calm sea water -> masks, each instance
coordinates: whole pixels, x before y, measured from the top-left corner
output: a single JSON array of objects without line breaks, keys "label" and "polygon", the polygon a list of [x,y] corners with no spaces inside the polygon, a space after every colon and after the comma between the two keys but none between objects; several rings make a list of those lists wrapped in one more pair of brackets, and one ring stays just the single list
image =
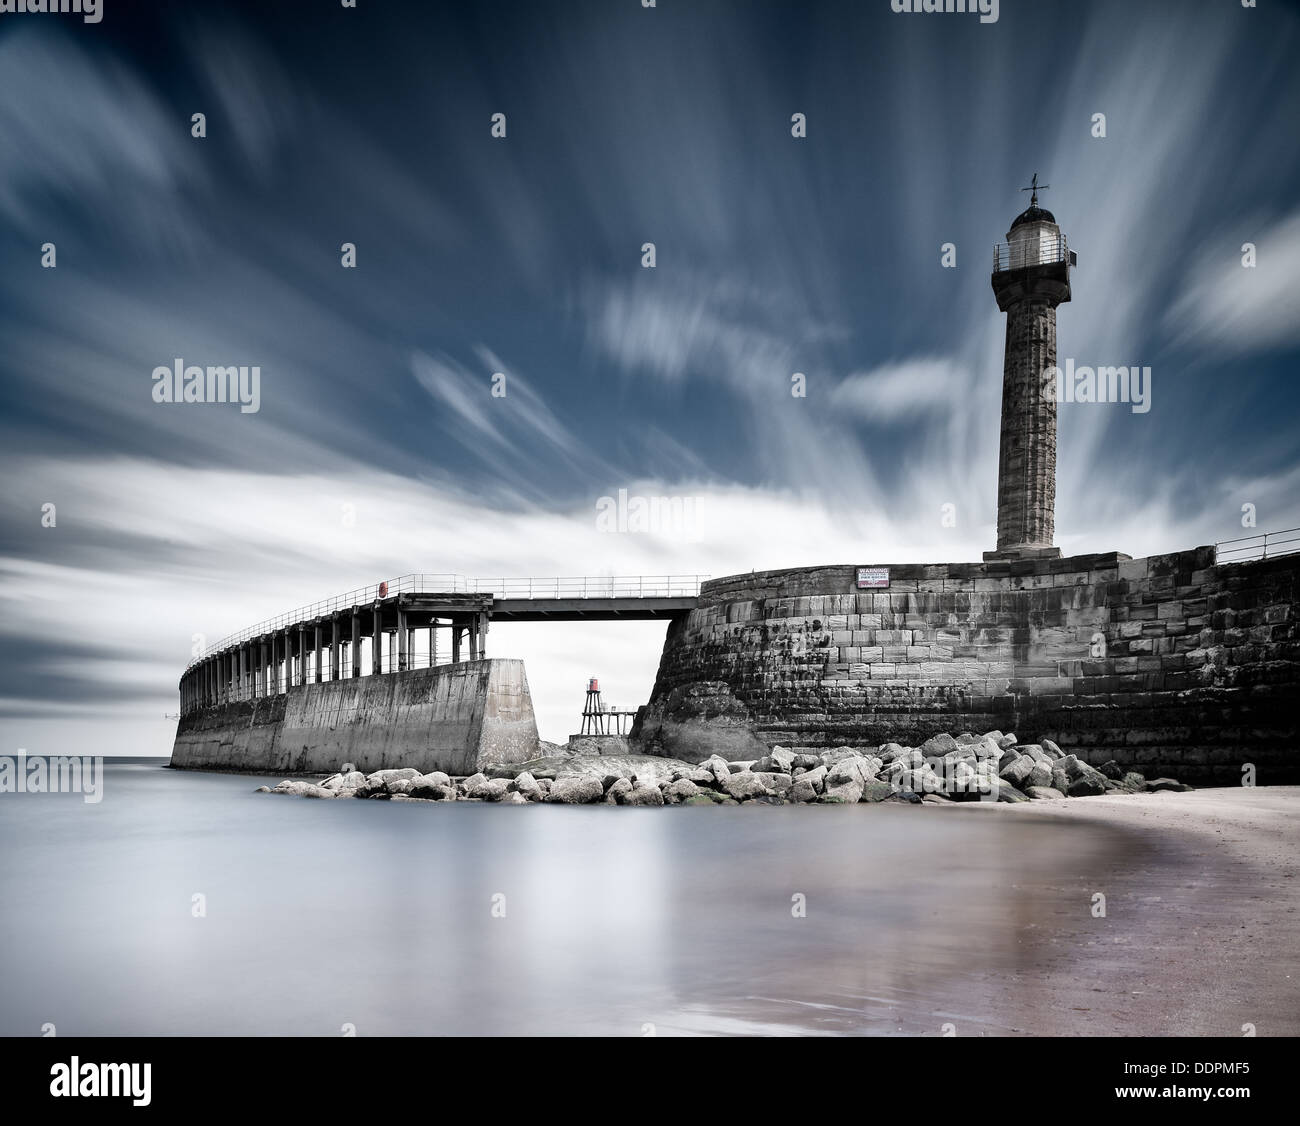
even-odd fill
[{"label": "calm sea water", "polygon": [[[1094,833],[992,810],[873,807],[626,808],[318,801],[252,792],[272,778],[182,772],[139,761],[107,764],[102,802],[86,805],[79,795],[0,794],[0,949],[0,1035],[37,1035],[48,1021],[63,1035],[162,1034],[325,1035],[461,1034],[934,1033],[949,1019],[980,1027],[980,998],[1036,962],[1035,938],[1067,899],[1074,905],[1111,847]],[[1052,877],[1025,895],[1035,871]]]}]

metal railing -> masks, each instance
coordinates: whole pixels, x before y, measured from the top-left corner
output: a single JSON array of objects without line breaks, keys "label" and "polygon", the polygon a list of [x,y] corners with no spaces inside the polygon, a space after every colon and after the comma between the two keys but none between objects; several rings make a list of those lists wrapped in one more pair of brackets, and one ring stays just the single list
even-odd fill
[{"label": "metal railing", "polygon": [[1071,258],[1066,238],[1063,234],[1055,237],[1033,237],[1022,241],[995,245],[993,269],[994,273],[1034,266],[1063,263],[1070,264]]},{"label": "metal railing", "polygon": [[1269,532],[1215,543],[1215,563],[1253,561],[1300,552],[1300,527],[1285,530]]},{"label": "metal railing", "polygon": [[340,611],[371,604],[383,598],[401,594],[473,594],[490,595],[497,599],[642,598],[696,597],[708,575],[678,576],[589,576],[538,578],[532,577],[510,577],[474,579],[459,575],[416,575],[412,574],[354,590],[289,611],[227,636],[190,661],[187,669],[235,645]]}]

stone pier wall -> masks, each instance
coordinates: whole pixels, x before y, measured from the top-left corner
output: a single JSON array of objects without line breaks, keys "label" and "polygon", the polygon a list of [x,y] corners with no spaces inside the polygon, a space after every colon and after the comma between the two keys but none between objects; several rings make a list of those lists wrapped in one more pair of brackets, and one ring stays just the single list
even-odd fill
[{"label": "stone pier wall", "polygon": [[333,773],[347,760],[364,772],[409,766],[467,776],[489,763],[519,763],[539,756],[539,743],[531,699],[522,660],[486,659],[423,669],[297,686],[280,695],[228,703],[184,715],[179,724],[170,765],[186,768],[264,773]]},{"label": "stone pier wall", "polygon": [[1025,742],[1049,738],[1097,766],[1110,758],[1150,775],[1167,775],[1191,782],[1240,782],[1244,763],[1255,764],[1259,783],[1300,782],[1300,622],[1297,615],[1300,556],[1215,566],[1213,547],[1133,560],[1115,553],[1058,559],[892,566],[888,591],[856,591],[852,565],[746,574],[705,584],[697,610],[670,626],[652,699],[638,717],[633,736],[643,750],[698,761],[714,751],[745,759],[773,745],[813,748],[897,742],[916,744],[941,731],[1014,730]]}]

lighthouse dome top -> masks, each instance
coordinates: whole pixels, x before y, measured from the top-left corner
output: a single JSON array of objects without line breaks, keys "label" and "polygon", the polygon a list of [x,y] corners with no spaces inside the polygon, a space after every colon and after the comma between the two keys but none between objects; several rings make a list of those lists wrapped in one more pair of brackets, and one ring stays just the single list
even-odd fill
[{"label": "lighthouse dome top", "polygon": [[1051,212],[1036,205],[1032,204],[1013,221],[1011,227],[1012,231],[1021,226],[1033,223],[1056,223],[1055,217]]}]

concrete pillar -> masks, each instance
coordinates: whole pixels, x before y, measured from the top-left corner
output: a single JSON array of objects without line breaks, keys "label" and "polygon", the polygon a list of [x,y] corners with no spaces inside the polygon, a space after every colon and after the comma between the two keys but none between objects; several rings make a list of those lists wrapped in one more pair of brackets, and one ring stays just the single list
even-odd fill
[{"label": "concrete pillar", "polygon": [[453,619],[451,627],[452,637],[452,664],[460,663],[461,641],[461,625]]},{"label": "concrete pillar", "polygon": [[389,673],[397,670],[397,630],[387,632],[386,637],[388,652],[388,658],[387,665]]},{"label": "concrete pillar", "polygon": [[373,612],[372,668],[372,674],[382,674],[382,649],[383,645],[382,628],[382,611],[377,604]]},{"label": "concrete pillar", "polygon": [[469,638],[470,660],[475,661],[479,659],[478,615],[474,615],[470,620],[468,628]]},{"label": "concrete pillar", "polygon": [[330,671],[330,680],[334,681],[340,679],[341,657],[341,635],[339,618],[336,613],[332,618],[331,652]]},{"label": "concrete pillar", "polygon": [[489,615],[485,612],[479,613],[478,636],[478,647],[480,659],[486,659],[487,655],[486,650],[486,641],[489,623]]},{"label": "concrete pillar", "polygon": [[284,691],[286,695],[293,684],[293,645],[291,629],[287,626],[284,631]]},{"label": "concrete pillar", "polygon": [[248,648],[246,644],[242,644],[238,650],[239,672],[239,696],[241,700],[248,698],[249,694],[248,684],[249,666]]},{"label": "concrete pillar", "polygon": [[361,638],[360,615],[355,609],[352,614],[351,627],[351,676],[358,679],[362,674]]},{"label": "concrete pillar", "polygon": [[397,669],[403,672],[409,668],[408,631],[406,623],[406,611],[398,607],[398,626],[397,630],[398,656]]},{"label": "concrete pillar", "polygon": [[318,620],[315,626],[314,650],[315,670],[315,682],[319,684],[323,681],[321,656],[323,649],[323,631],[322,626]]},{"label": "concrete pillar", "polygon": [[436,652],[436,623],[431,623],[428,629],[428,642],[429,664],[431,668],[437,664]]}]

